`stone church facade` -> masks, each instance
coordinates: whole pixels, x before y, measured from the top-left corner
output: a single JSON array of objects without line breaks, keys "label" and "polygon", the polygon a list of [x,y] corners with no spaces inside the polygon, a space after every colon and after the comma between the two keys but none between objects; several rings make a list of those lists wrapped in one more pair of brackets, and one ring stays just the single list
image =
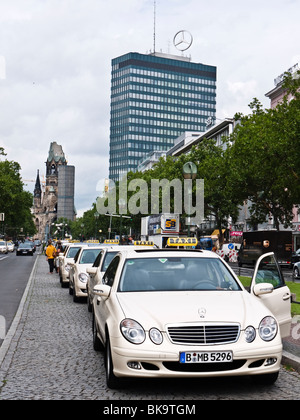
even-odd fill
[{"label": "stone church facade", "polygon": [[51,235],[51,228],[56,221],[62,217],[69,220],[75,220],[74,195],[75,173],[75,167],[67,164],[67,161],[61,145],[59,145],[55,142],[51,142],[46,165],[46,180],[44,189],[41,186],[40,176],[38,170],[34,191],[34,200],[33,213],[35,225],[37,229],[36,237],[41,240],[47,240]]}]

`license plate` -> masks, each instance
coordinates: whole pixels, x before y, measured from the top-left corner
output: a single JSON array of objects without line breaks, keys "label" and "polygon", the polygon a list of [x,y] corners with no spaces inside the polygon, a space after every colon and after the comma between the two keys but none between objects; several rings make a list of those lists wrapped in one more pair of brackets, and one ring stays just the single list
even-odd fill
[{"label": "license plate", "polygon": [[181,352],[180,355],[180,363],[217,363],[232,362],[233,360],[233,356],[231,351],[217,352],[202,352],[196,351],[194,352]]}]

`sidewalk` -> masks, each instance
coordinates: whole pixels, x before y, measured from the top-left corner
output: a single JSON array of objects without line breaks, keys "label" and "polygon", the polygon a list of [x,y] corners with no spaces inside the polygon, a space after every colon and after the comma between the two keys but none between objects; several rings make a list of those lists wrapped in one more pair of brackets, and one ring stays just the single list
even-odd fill
[{"label": "sidewalk", "polygon": [[293,318],[291,326],[291,332],[289,337],[283,339],[283,349],[284,349],[283,353],[282,364],[288,366],[290,366],[298,372],[300,373],[300,317],[298,316]]}]

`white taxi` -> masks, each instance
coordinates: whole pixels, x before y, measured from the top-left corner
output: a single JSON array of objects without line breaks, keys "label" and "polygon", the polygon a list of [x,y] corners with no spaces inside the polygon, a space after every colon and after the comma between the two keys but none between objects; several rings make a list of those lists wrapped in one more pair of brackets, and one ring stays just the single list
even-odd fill
[{"label": "white taxi", "polygon": [[71,244],[67,244],[65,248],[63,253],[60,253],[58,257],[59,261],[59,275],[60,279],[61,287],[68,287],[69,283],[69,272],[71,267],[70,264],[74,259],[74,258],[78,251],[85,244],[81,243],[69,243]]},{"label": "white taxi", "polygon": [[8,252],[8,247],[6,241],[2,240],[0,240],[0,253],[4,253],[7,254]]},{"label": "white taxi", "polygon": [[270,384],[277,380],[282,354],[282,337],[288,335],[291,321],[290,302],[290,292],[285,284],[279,267],[273,254],[265,254],[257,262],[249,293],[225,261],[211,251],[167,249],[163,250],[127,250],[116,255],[105,272],[102,283],[94,287],[95,297],[93,301],[93,342],[95,350],[105,349],[106,378],[108,387],[120,387],[123,377],[199,377],[251,375],[263,383]]},{"label": "white taxi", "polygon": [[88,267],[91,267],[94,263],[96,258],[103,248],[104,247],[98,246],[93,246],[83,245],[78,251],[73,260],[69,262],[70,269],[69,272],[69,291],[70,295],[73,295],[73,301],[78,302],[82,298],[87,298],[87,293],[86,286],[88,278],[89,277],[86,271]]},{"label": "white taxi", "polygon": [[[92,313],[92,302],[94,298],[94,288],[97,284],[101,284],[103,276],[107,268],[114,257],[117,253],[123,250],[138,249],[144,248],[147,249],[156,247],[153,242],[149,241],[135,241],[133,245],[122,245],[118,246],[116,245],[108,246],[101,251],[95,261],[92,267],[88,267],[86,271],[89,275],[86,286],[87,290],[87,297],[88,311]],[[108,242],[107,240],[106,244],[115,243],[113,242]]]}]

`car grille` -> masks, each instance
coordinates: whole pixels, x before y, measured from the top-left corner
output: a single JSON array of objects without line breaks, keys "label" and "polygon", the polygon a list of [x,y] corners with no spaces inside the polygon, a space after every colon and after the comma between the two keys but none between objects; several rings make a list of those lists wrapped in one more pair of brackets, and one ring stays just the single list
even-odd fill
[{"label": "car grille", "polygon": [[168,326],[167,330],[170,340],[175,344],[200,345],[215,345],[219,344],[232,343],[237,341],[239,337],[240,331],[240,324],[198,324],[188,325],[184,325],[176,325]]}]

